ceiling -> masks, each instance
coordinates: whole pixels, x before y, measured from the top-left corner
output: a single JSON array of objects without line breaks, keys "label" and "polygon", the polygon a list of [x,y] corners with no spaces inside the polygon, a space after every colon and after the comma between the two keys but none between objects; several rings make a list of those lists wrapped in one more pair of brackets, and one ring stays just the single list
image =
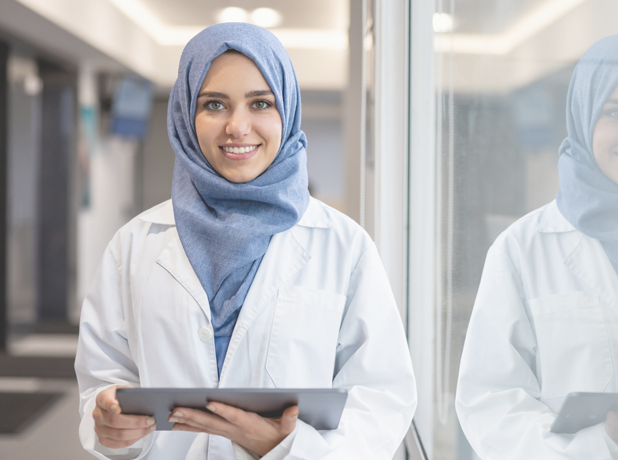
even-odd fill
[{"label": "ceiling", "polygon": [[160,20],[172,25],[185,26],[206,26],[216,23],[216,15],[221,9],[231,6],[244,8],[250,11],[260,7],[266,7],[274,9],[281,13],[283,17],[283,23],[278,27],[285,28],[325,29],[347,30],[349,21],[348,0],[235,0],[231,2],[227,0],[211,0],[207,1],[185,0],[148,0],[147,5]]},{"label": "ceiling", "polygon": [[[14,32],[42,48],[47,47],[78,63],[90,61],[104,62],[103,57],[154,81],[161,88],[169,88],[176,79],[179,56],[186,41],[204,26],[214,23],[218,11],[227,6],[241,7],[250,11],[261,6],[278,10],[283,15],[283,23],[272,31],[286,47],[295,66],[300,86],[305,90],[341,90],[346,87],[348,76],[348,51],[347,34],[350,2],[355,0],[20,0],[0,0],[0,28]],[[447,12],[454,1],[454,33],[435,35],[434,48],[446,55],[454,52],[456,65],[455,87],[463,91],[502,91],[535,79],[545,73],[574,60],[595,40],[616,31],[614,25],[618,4],[617,0],[433,0]]]},{"label": "ceiling", "polygon": [[[301,89],[318,90],[342,90],[347,86],[348,64],[348,50],[347,35],[349,11],[349,0],[266,0],[262,1],[242,0],[229,1],[217,0],[204,1],[186,0],[0,0],[0,26],[43,48],[48,48],[71,59],[72,53],[76,64],[89,63],[83,52],[73,54],[72,50],[83,49],[83,44],[123,66],[151,80],[163,89],[171,87],[176,78],[179,58],[185,43],[203,28],[215,22],[216,15],[223,7],[234,6],[245,8],[250,11],[260,7],[277,9],[283,17],[283,23],[272,31],[287,49],[294,64]],[[103,61],[93,51],[92,56],[100,65]],[[45,22],[44,27],[33,28],[31,24]],[[72,36],[75,44],[68,43],[67,36]],[[53,38],[58,35],[64,36],[61,42]]]}]

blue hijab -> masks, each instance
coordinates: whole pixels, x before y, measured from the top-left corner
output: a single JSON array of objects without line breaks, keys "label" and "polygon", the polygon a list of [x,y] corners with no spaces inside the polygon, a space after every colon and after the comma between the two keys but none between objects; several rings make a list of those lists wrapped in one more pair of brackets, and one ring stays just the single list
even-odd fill
[{"label": "blue hijab", "polygon": [[618,84],[618,34],[600,40],[587,50],[577,65],[571,80],[567,100],[567,124],[568,136],[561,145],[558,166],[559,171],[560,189],[557,196],[557,204],[560,211],[573,226],[583,233],[600,241],[603,246],[614,268],[618,274],[618,185],[611,180],[602,172],[593,155],[593,131],[602,112],[602,108],[609,96]]},{"label": "blue hijab", "polygon": [[[178,78],[171,92],[167,121],[169,138],[176,155],[172,189],[172,200],[177,229],[183,248],[209,299],[216,346],[219,374],[238,315],[272,236],[291,228],[300,220],[309,203],[308,182],[306,163],[306,136],[300,128],[301,120],[300,91],[291,61],[285,49],[272,33],[254,25],[239,23],[227,23],[208,27],[193,38],[185,47],[180,60]],[[282,120],[282,136],[280,149],[274,161],[263,174],[247,183],[232,183],[217,173],[203,155],[196,136],[195,117],[197,96],[212,60],[229,49],[234,49],[249,57],[258,67],[275,96],[277,108]]]}]

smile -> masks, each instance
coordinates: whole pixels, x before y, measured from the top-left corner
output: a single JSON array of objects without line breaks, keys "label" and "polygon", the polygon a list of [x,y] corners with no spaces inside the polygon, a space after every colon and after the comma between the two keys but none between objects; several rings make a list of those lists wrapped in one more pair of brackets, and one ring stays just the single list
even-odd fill
[{"label": "smile", "polygon": [[256,149],[259,145],[251,145],[253,146],[241,147],[231,147],[223,146],[221,147],[225,152],[235,154],[243,154],[248,153]]}]

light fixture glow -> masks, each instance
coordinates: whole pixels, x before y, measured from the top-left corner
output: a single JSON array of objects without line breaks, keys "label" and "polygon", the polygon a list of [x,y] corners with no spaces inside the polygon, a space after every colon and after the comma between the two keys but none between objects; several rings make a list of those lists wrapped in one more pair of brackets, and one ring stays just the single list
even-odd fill
[{"label": "light fixture glow", "polygon": [[[190,39],[202,30],[205,26],[179,26],[168,24],[160,20],[146,5],[143,0],[108,0],[133,21],[155,41],[162,46],[185,46]],[[348,50],[348,34],[346,30],[302,29],[295,29],[273,28],[272,32],[282,43],[287,49],[311,49],[334,50]],[[229,7],[220,11],[216,19],[220,20],[240,22],[254,22],[253,13],[261,8],[253,11],[250,17],[248,12],[241,8]],[[21,2],[31,0],[17,0]],[[281,16],[277,11],[273,11]]]},{"label": "light fixture glow", "polygon": [[34,96],[38,94],[42,91],[43,87],[43,82],[41,78],[37,75],[33,73],[29,73],[25,78],[23,83],[24,87],[24,92],[30,96]]},{"label": "light fixture glow", "polygon": [[433,18],[433,29],[435,33],[445,33],[450,32],[453,28],[453,20],[452,16],[446,13],[434,13]]},{"label": "light fixture glow", "polygon": [[277,27],[282,23],[283,19],[282,15],[278,11],[271,8],[258,8],[253,10],[251,14],[251,22],[256,25],[266,28]]},{"label": "light fixture glow", "polygon": [[238,7],[227,7],[219,11],[216,18],[218,23],[237,22],[248,22],[249,17],[248,13],[245,9]]}]

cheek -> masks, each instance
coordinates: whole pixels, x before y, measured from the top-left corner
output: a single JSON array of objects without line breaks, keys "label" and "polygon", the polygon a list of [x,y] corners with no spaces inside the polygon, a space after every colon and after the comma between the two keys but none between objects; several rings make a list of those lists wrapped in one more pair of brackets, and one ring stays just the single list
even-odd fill
[{"label": "cheek", "polygon": [[218,124],[208,120],[203,120],[196,124],[196,134],[201,150],[204,155],[208,155],[209,151],[216,142],[217,137],[220,130]]},{"label": "cheek", "polygon": [[260,121],[259,128],[261,135],[268,144],[268,152],[273,158],[279,150],[281,144],[282,128],[280,117],[278,115]]}]

